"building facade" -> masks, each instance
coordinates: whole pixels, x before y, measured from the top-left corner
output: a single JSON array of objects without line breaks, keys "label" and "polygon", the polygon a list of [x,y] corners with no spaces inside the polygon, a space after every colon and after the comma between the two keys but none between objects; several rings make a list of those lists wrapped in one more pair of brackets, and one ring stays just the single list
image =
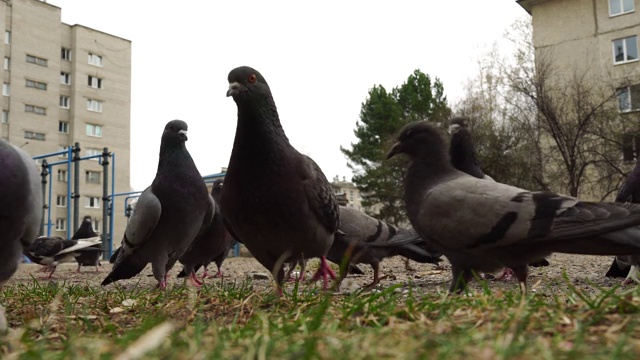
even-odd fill
[{"label": "building facade", "polygon": [[[115,157],[115,192],[130,192],[130,113],[131,91],[131,41],[80,25],[69,25],[61,22],[61,9],[45,2],[34,0],[0,1],[0,21],[4,30],[4,44],[0,48],[3,60],[2,77],[2,118],[0,126],[0,136],[15,145],[21,147],[33,156],[54,153],[79,143],[82,157],[101,154],[106,147]],[[96,159],[80,161],[79,219],[90,214],[99,233],[103,231],[103,168]],[[50,216],[51,234],[66,237],[69,228],[72,235],[75,230],[72,218],[67,218],[67,209],[73,205],[68,193],[68,170],[66,165],[52,166]],[[121,198],[112,205],[116,212],[113,241],[118,245],[127,222],[120,209],[125,205]],[[64,155],[56,155],[46,159],[49,164],[66,160]]]}]

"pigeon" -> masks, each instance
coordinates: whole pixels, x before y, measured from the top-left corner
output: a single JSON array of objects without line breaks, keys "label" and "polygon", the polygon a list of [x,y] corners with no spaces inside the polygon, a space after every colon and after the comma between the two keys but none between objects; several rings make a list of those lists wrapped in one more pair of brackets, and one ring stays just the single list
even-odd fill
[{"label": "pigeon", "polygon": [[277,293],[281,294],[284,277],[283,264],[292,261],[320,257],[320,265],[312,281],[322,278],[327,289],[328,277],[336,278],[326,260],[325,256],[331,245],[339,224],[339,208],[332,187],[318,165],[309,157],[298,152],[290,143],[281,125],[275,103],[265,78],[257,71],[249,67],[237,67],[228,74],[229,85],[227,96],[233,97],[238,109],[236,134],[221,196],[222,213],[233,235],[242,241],[255,258],[275,276]]},{"label": "pigeon", "polygon": [[[81,272],[80,271],[81,266],[96,266],[96,272],[98,272],[101,265],[99,260],[102,254],[102,250],[100,251],[86,251],[82,252],[77,256],[75,258],[78,263],[77,272]],[[91,216],[88,215],[84,217],[81,225],[71,238],[73,240],[83,239],[87,238],[91,238],[99,236],[93,229],[92,220]],[[101,249],[101,244],[97,244],[97,245],[92,246],[97,249]]]},{"label": "pigeon", "polygon": [[213,184],[211,192],[212,201],[215,203],[215,210],[213,219],[207,230],[193,241],[190,248],[181,256],[179,260],[184,266],[183,270],[178,275],[178,277],[184,277],[188,275],[193,285],[197,287],[203,284],[196,278],[195,274],[200,267],[204,266],[205,270],[203,279],[207,278],[207,266],[212,262],[216,263],[219,272],[212,277],[222,277],[221,267],[223,262],[227,257],[231,248],[235,245],[235,241],[226,229],[222,216],[219,203],[223,184],[223,180],[216,180]]},{"label": "pigeon", "polygon": [[122,243],[112,258],[114,263],[111,271],[101,284],[106,285],[121,279],[128,279],[140,273],[149,262],[152,266],[152,272],[161,290],[166,289],[167,283],[166,275],[178,259],[188,248],[195,237],[207,229],[213,218],[214,206],[205,184],[186,147],[188,123],[180,120],[174,120],[167,123],[162,134],[157,172],[152,184],[144,190],[139,198],[134,211],[125,230]]},{"label": "pigeon", "polygon": [[[608,277],[625,277],[623,284],[629,284],[633,282],[640,283],[640,255],[635,256],[619,256],[615,257],[611,266],[605,276]],[[640,158],[638,158],[634,168],[628,175],[623,185],[620,189],[614,202],[631,203],[640,203]]]},{"label": "pigeon", "polygon": [[470,175],[480,179],[485,179],[493,181],[493,179],[482,171],[479,160],[477,159],[475,150],[471,138],[471,134],[467,125],[467,119],[463,117],[455,117],[450,120],[449,132],[451,136],[449,152],[451,164],[457,169]]},{"label": "pigeon", "polygon": [[50,271],[48,278],[52,278],[58,264],[65,262],[84,253],[94,253],[101,254],[102,249],[93,247],[101,244],[101,238],[98,236],[89,238],[74,240],[69,240],[56,236],[39,236],[24,253],[32,262],[45,266],[42,271]]},{"label": "pigeon", "polygon": [[21,260],[23,252],[32,244],[38,235],[41,225],[43,204],[40,181],[40,175],[34,160],[23,150],[5,141],[0,139],[0,231],[2,238],[0,253],[0,287],[14,274]]},{"label": "pigeon", "polygon": [[[467,124],[467,118],[463,117],[455,117],[450,120],[449,132],[451,136],[450,143],[449,152],[451,163],[453,167],[474,177],[491,181],[495,180],[484,173],[481,168],[480,161],[476,158],[476,154],[471,137],[471,134]],[[505,268],[502,273],[496,278],[499,280],[506,280],[511,279],[515,275],[511,269]],[[538,267],[550,265],[545,257],[529,263],[529,266]]]},{"label": "pigeon", "polygon": [[640,253],[640,205],[631,204],[581,201],[576,198],[548,192],[534,192],[508,185],[479,179],[455,169],[449,161],[444,139],[436,128],[423,121],[407,124],[401,131],[396,142],[387,154],[387,159],[404,152],[411,160],[405,175],[404,200],[411,224],[420,236],[427,239],[432,246],[448,258],[452,266],[453,277],[449,292],[459,292],[463,290],[475,271],[490,272],[503,267],[511,267],[519,281],[522,293],[526,295],[527,263],[555,252],[578,254],[603,255],[628,255]]},{"label": "pigeon", "polygon": [[[384,258],[399,255],[421,263],[438,263],[440,259],[439,255],[430,254],[424,248],[426,242],[413,231],[397,227],[375,218],[357,209],[340,206],[340,233],[336,234],[334,241],[327,255],[327,259],[338,264],[343,262],[353,264],[365,263],[371,265],[374,272],[373,282],[366,287],[371,288],[375,286],[383,279],[379,277],[379,264]],[[346,276],[346,271],[341,270],[338,283]]]}]

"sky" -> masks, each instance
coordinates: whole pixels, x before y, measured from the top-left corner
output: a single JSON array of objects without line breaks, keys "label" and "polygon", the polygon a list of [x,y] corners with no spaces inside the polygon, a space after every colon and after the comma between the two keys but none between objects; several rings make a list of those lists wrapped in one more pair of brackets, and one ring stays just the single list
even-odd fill
[{"label": "sky", "polygon": [[[131,184],[133,190],[144,190],[155,178],[161,134],[167,122],[174,119],[185,120],[189,126],[187,147],[202,175],[217,173],[228,163],[233,144],[237,119],[235,102],[225,96],[228,87],[227,74],[236,67],[246,65],[257,69],[270,85],[284,130],[293,146],[316,161],[330,181],[336,175],[350,179],[352,174],[339,146],[348,147],[357,140],[353,134],[362,104],[373,85],[381,85],[388,89],[401,85],[416,68],[442,81],[450,106],[463,96],[466,82],[477,74],[476,61],[489,50],[494,43],[503,41],[503,36],[516,19],[529,16],[514,0],[403,1],[353,0],[298,1],[264,0],[225,1],[195,0],[176,1],[123,0],[48,0],[50,4],[60,7],[63,22],[71,25],[78,24],[118,36],[132,41],[131,156]],[[115,189],[120,193],[130,189]]]}]

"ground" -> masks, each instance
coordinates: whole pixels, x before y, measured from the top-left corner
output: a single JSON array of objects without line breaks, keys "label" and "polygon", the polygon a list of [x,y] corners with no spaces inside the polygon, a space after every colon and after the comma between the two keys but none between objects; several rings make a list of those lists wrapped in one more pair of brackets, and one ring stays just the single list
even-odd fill
[{"label": "ground", "polygon": [[[447,296],[451,275],[447,262],[442,270],[431,264],[409,263],[416,271],[407,271],[402,258],[386,259],[381,266],[381,276],[388,276],[372,291],[363,291],[361,287],[372,281],[372,269],[367,265],[360,265],[367,274],[347,277],[339,292],[323,291],[320,287],[288,283],[283,296],[277,296],[269,273],[251,257],[230,257],[223,265],[224,279],[208,279],[199,291],[175,277],[181,268],[179,264],[171,271],[167,291],[158,290],[149,266],[136,277],[103,287],[99,285],[111,268],[107,261],[98,273],[93,266],[76,273],[76,263],[61,264],[51,280],[34,264],[22,264],[17,272],[0,291],[0,302],[6,309],[6,324],[0,323],[0,358],[15,359],[111,359],[208,359],[213,358],[246,359],[417,359],[507,359],[640,359],[640,288],[634,285],[620,286],[622,279],[604,278],[612,257],[557,255],[549,257],[551,266],[531,269],[529,294],[523,298],[515,281],[472,282],[467,294]],[[307,278],[311,276],[317,265],[317,260],[308,266]]]},{"label": "ground", "polygon": [[[548,258],[551,266],[530,269],[529,281],[532,291],[547,291],[552,292],[558,290],[554,284],[563,284],[563,272],[572,280],[574,285],[588,292],[598,287],[610,287],[620,283],[624,279],[612,279],[604,277],[613,259],[609,256],[581,256],[561,254],[554,254]],[[447,290],[451,279],[451,273],[447,261],[442,262],[445,269],[438,269],[432,264],[422,264],[411,261],[410,265],[416,271],[405,271],[405,264],[402,257],[393,257],[383,261],[380,267],[381,276],[388,275],[381,282],[377,289],[382,289],[392,285],[413,283],[421,292],[443,292]],[[107,274],[111,264],[104,260],[100,271],[96,272],[94,267],[83,267],[80,273],[76,273],[76,262],[60,265],[54,274],[54,279],[46,280],[46,274],[38,272],[41,266],[34,264],[22,264],[14,276],[8,281],[7,285],[23,282],[30,282],[32,276],[39,280],[65,282],[69,284],[89,284],[98,286]],[[230,257],[222,264],[225,281],[242,281],[252,276],[252,272],[268,274],[265,268],[251,257],[242,256],[238,257]],[[340,288],[344,291],[355,290],[356,286],[363,287],[372,281],[373,271],[369,265],[361,264],[360,268],[365,271],[365,275],[350,275]],[[151,275],[151,269],[149,265],[141,274],[129,280],[122,280],[117,283],[126,287],[141,284],[152,286],[157,283]],[[517,281],[513,280],[509,282],[494,280],[488,280],[488,286],[492,289],[517,289]],[[274,285],[269,274],[269,279],[252,279],[253,287],[266,288]],[[175,278],[182,266],[178,263],[170,273],[169,284],[182,284],[184,280]],[[315,268],[313,260],[307,269],[307,278],[311,277]],[[482,284],[472,282],[471,289],[481,289]],[[213,263],[208,269],[214,274],[216,268]],[[220,279],[207,279],[206,282],[216,282]],[[562,290],[567,286],[561,285]]]}]

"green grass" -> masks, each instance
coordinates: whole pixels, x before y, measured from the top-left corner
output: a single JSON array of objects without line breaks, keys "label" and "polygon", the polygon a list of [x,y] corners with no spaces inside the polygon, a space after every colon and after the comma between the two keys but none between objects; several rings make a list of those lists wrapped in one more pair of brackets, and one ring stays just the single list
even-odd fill
[{"label": "green grass", "polygon": [[144,359],[207,359],[211,358],[240,359],[374,359],[395,358],[452,359],[460,358],[487,359],[505,358],[524,359],[637,359],[640,352],[640,291],[636,287],[599,289],[592,294],[583,293],[565,278],[565,293],[538,291],[522,302],[516,286],[513,291],[492,291],[489,286],[460,296],[447,296],[443,293],[424,293],[417,288],[394,286],[379,292],[336,295],[326,293],[315,287],[300,286],[286,292],[283,298],[275,298],[273,290],[254,290],[251,282],[213,282],[196,291],[190,287],[175,286],[164,292],[141,286],[108,288],[40,282],[34,280],[30,283],[11,285],[1,290],[0,303],[5,305],[10,332],[0,337],[0,358],[35,359],[111,359],[125,352],[142,351],[141,338],[149,338],[156,329],[162,333],[148,342]]}]

